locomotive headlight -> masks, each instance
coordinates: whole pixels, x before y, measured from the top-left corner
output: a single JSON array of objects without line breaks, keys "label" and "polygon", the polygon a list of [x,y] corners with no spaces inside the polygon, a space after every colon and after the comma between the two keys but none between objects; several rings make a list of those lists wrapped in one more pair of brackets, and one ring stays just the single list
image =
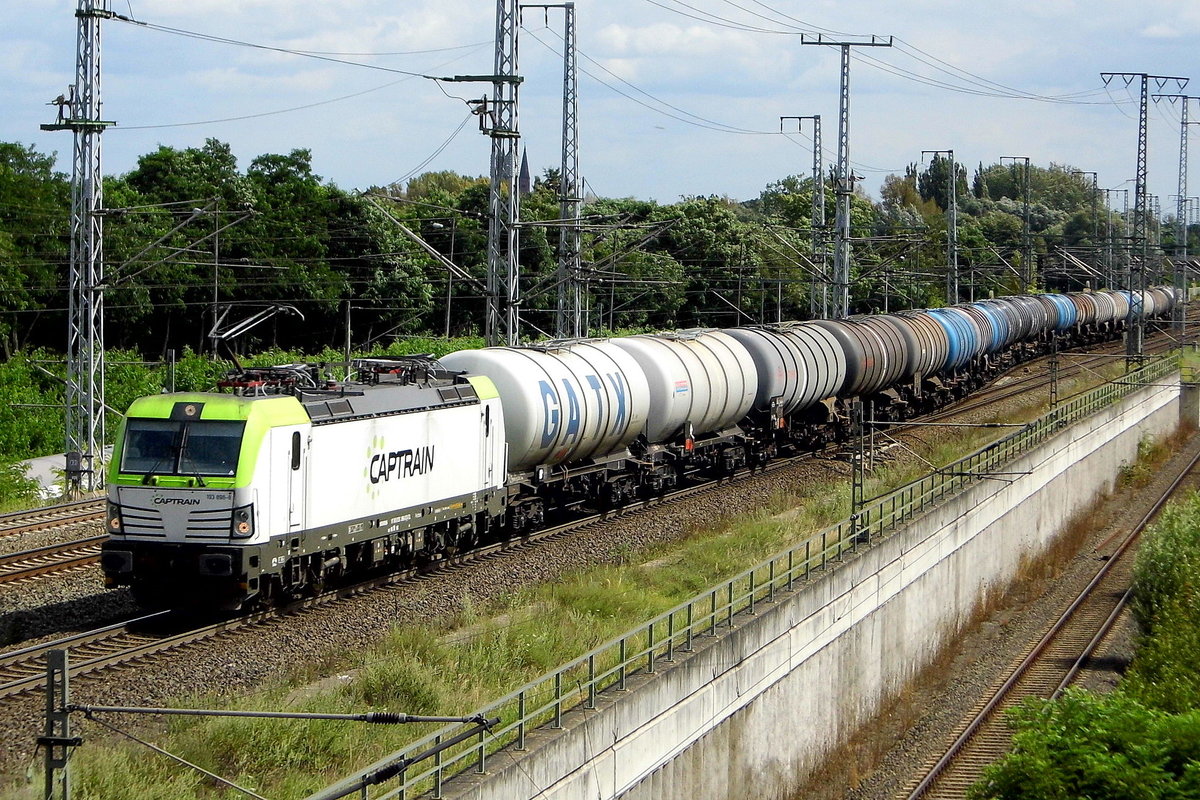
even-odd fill
[{"label": "locomotive headlight", "polygon": [[254,531],[253,510],[253,503],[233,509],[231,528],[231,536],[234,538],[247,538],[253,535]]},{"label": "locomotive headlight", "polygon": [[121,517],[120,506],[111,502],[107,502],[106,529],[111,535],[119,535],[123,534],[123,525]]}]

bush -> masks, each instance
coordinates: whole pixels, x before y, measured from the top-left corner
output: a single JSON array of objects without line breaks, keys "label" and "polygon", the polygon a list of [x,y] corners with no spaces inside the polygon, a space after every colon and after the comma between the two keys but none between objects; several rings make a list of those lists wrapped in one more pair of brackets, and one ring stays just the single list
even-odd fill
[{"label": "bush", "polygon": [[9,509],[26,508],[36,504],[40,499],[40,487],[37,481],[27,476],[24,469],[18,464],[0,464],[0,509]]},{"label": "bush", "polygon": [[986,770],[984,779],[967,795],[974,800],[1066,800],[1079,797],[1094,800],[1150,800],[1200,797],[1200,711],[1176,716],[1146,707],[1122,692],[1104,698],[1085,691],[1070,690],[1058,701],[1029,700],[1009,713],[1019,730],[1014,738],[1014,752]]},{"label": "bush", "polygon": [[1142,629],[1148,636],[1153,634],[1165,609],[1179,600],[1196,597],[1198,593],[1197,581],[1200,577],[1200,493],[1193,492],[1181,501],[1168,506],[1154,525],[1142,538],[1135,563],[1133,610]]}]

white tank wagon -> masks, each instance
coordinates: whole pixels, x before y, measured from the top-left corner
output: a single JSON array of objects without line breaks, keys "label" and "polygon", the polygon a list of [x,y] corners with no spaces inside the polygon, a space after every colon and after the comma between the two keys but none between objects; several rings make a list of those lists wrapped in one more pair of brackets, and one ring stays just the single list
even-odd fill
[{"label": "white tank wagon", "polygon": [[758,372],[748,351],[729,335],[716,330],[694,330],[618,338],[611,340],[613,345],[628,353],[641,369],[647,380],[651,404],[645,438],[652,444],[668,442],[678,438],[692,439],[716,433],[736,425],[751,409],[758,391]]},{"label": "white tank wagon", "polygon": [[512,474],[586,460],[601,460],[628,447],[645,429],[651,399],[644,374],[635,360],[611,341],[583,340],[555,343],[544,346],[488,348],[451,353],[440,360],[447,369],[488,376],[502,398],[508,454],[508,469]]}]

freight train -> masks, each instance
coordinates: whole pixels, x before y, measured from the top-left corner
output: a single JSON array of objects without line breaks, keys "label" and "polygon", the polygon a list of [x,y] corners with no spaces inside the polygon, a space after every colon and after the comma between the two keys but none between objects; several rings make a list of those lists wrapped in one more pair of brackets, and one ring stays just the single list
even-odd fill
[{"label": "freight train", "polygon": [[[1101,291],[1004,297],[934,309],[784,324],[565,341],[455,352],[438,360],[426,357],[358,359],[355,381],[329,382],[315,366],[294,365],[243,371],[222,384],[232,392],[159,394],[135,400],[122,421],[108,473],[107,539],[100,559],[108,587],[129,586],[138,602],[149,607],[248,608],[315,594],[331,582],[399,568],[523,533],[580,510],[612,508],[669,490],[684,480],[759,466],[782,454],[844,438],[852,402],[871,402],[875,418],[898,420],[931,410],[967,393],[1012,364],[1048,350],[1054,340],[1075,346],[1120,336],[1130,310],[1130,292]],[[1168,316],[1178,300],[1171,289],[1154,288],[1142,295],[1146,319]]]}]

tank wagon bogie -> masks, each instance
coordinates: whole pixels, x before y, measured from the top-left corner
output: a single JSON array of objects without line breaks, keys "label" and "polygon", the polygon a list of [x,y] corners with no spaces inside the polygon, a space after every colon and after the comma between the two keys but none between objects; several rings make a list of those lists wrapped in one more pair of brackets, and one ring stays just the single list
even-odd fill
[{"label": "tank wagon bogie", "polygon": [[[780,455],[847,439],[856,403],[865,403],[873,420],[899,420],[937,408],[970,392],[1015,363],[1058,346],[1082,345],[1117,337],[1129,322],[1130,293],[1100,291],[992,298],[943,308],[829,320],[572,341],[456,352],[436,361],[427,357],[358,360],[358,380],[339,383],[319,381],[316,368],[284,367],[245,372],[225,385],[236,393],[165,394],[136,400],[123,421],[108,474],[108,533],[100,560],[109,586],[129,586],[142,604],[236,608],[313,594],[331,581],[390,570],[525,532],[580,510],[606,510],[661,493],[689,479],[759,467]],[[1169,317],[1178,300],[1174,291],[1155,287],[1139,297],[1146,319]]]}]

